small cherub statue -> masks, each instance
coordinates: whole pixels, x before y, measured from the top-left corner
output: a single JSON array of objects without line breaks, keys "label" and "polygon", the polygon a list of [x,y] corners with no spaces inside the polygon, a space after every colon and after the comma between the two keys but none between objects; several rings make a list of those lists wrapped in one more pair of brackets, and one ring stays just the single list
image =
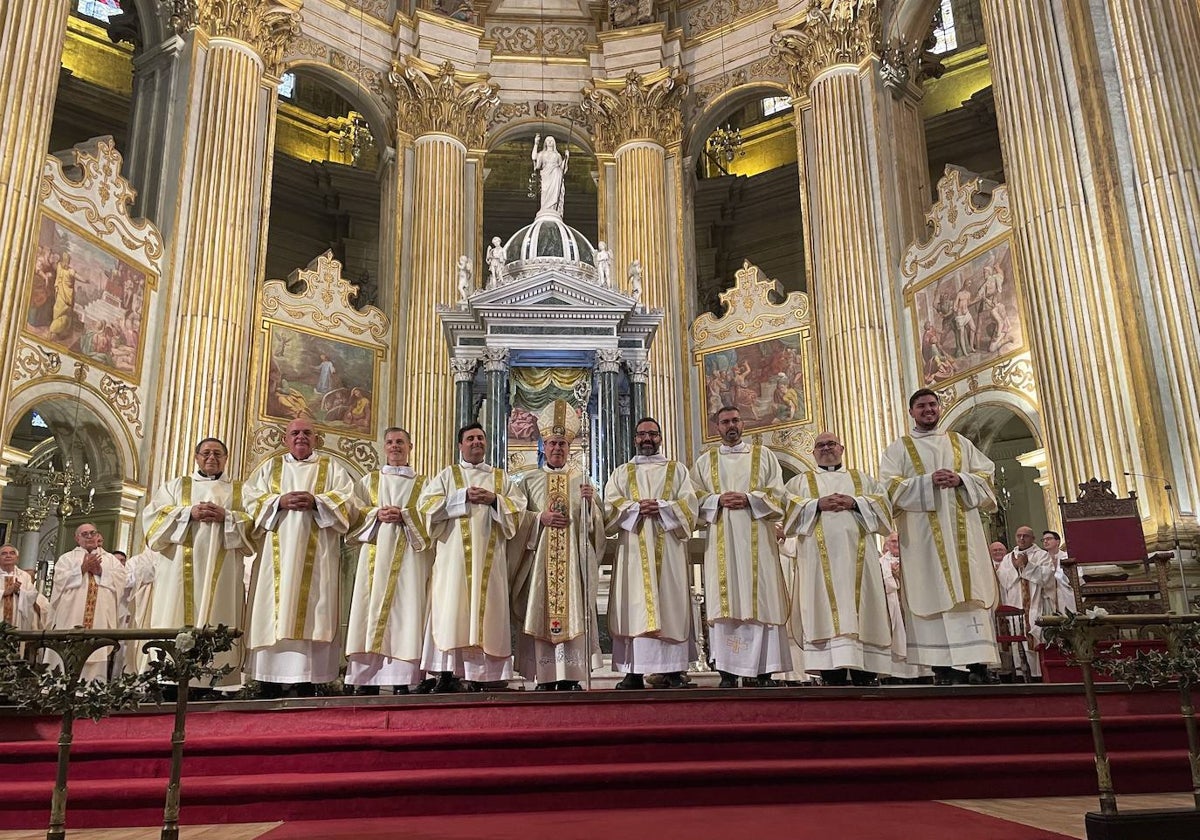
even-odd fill
[{"label": "small cherub statue", "polygon": [[635,258],[630,264],[628,270],[628,275],[630,291],[630,295],[634,298],[635,304],[635,309],[641,310],[642,284],[642,270],[640,259]]},{"label": "small cherub statue", "polygon": [[459,303],[460,307],[465,308],[470,294],[473,290],[472,285],[472,262],[468,256],[463,255],[459,257],[457,264],[457,275],[458,289],[460,298]]}]

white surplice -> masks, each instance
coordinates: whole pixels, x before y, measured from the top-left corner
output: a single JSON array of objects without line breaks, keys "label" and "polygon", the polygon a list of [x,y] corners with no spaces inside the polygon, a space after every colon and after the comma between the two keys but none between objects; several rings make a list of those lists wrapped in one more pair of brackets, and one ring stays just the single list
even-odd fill
[{"label": "white surplice", "polygon": [[[7,623],[17,630],[43,630],[49,618],[50,602],[38,591],[31,575],[25,570],[15,566],[10,572],[0,572],[0,620]],[[9,578],[18,581],[19,589],[14,593],[3,595]]]},{"label": "white surplice", "polygon": [[[428,614],[429,584],[434,554],[424,520],[418,512],[418,498],[427,480],[407,467],[386,466],[357,481],[355,490],[358,506],[365,511],[364,518],[350,538],[360,544],[345,647],[348,661],[345,683],[349,685],[414,685],[422,679],[421,657]],[[400,507],[403,521],[396,523],[381,522],[378,517],[382,507]]]},{"label": "white surplice", "polygon": [[779,543],[780,560],[786,587],[792,598],[792,610],[787,626],[789,655],[792,663],[791,670],[780,674],[779,678],[789,682],[809,682],[813,679],[806,671],[803,647],[803,627],[802,614],[797,605],[795,597],[798,573],[798,539],[794,536],[788,536]]},{"label": "white surplice", "polygon": [[[79,627],[90,629],[115,629],[119,627],[118,605],[127,583],[127,571],[117,558],[103,549],[97,549],[101,564],[101,574],[97,576],[82,571],[82,563],[88,553],[80,546],[58,558],[54,568],[54,582],[51,596],[49,629],[64,630]],[[107,678],[108,662],[112,648],[101,648],[89,657],[81,674],[83,680],[103,680]],[[48,651],[47,661],[53,666],[61,664],[57,656]]]},{"label": "white surplice", "polygon": [[[254,563],[249,594],[246,672],[251,678],[274,683],[329,682],[338,676],[340,646],[336,643],[339,617],[339,573],[341,540],[356,515],[351,474],[330,457],[317,452],[301,462],[289,454],[275,457],[261,465],[244,485],[245,503],[261,545]],[[286,511],[278,506],[281,495],[302,490],[316,497],[316,509]]]},{"label": "white surplice", "polygon": [[[692,617],[691,570],[687,547],[697,515],[697,502],[688,470],[683,464],[658,456],[637,456],[612,472],[603,493],[606,531],[618,535],[618,546],[612,574],[608,607],[608,623],[613,642],[612,668],[621,673],[673,673],[687,670],[694,646]],[[642,517],[639,504],[640,500],[657,499],[659,516]]]},{"label": "white surplice", "polygon": [[890,672],[892,676],[909,679],[927,675],[928,670],[907,662],[907,636],[904,623],[904,618],[900,595],[901,581],[893,572],[892,564],[900,559],[887,552],[880,554],[879,561],[887,598],[889,621],[892,633],[891,658]]},{"label": "white surplice", "polygon": [[[908,640],[908,660],[910,664],[936,666],[964,666],[977,663],[997,664],[999,660],[991,611],[997,602],[997,584],[980,513],[997,509],[992,482],[995,465],[968,440],[957,433],[936,430],[929,432],[914,431],[891,444],[884,452],[880,472],[894,510],[904,565],[901,594]],[[937,488],[931,474],[940,469],[952,469],[963,482],[958,488]]]}]

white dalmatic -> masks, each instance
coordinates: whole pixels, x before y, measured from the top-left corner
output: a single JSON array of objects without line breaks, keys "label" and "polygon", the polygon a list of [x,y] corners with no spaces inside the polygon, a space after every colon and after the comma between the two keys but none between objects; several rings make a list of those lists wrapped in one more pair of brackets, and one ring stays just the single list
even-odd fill
[{"label": "white dalmatic", "polygon": [[[101,563],[101,574],[97,576],[82,570],[82,564],[88,553],[80,546],[58,558],[54,568],[54,581],[50,602],[50,620],[48,629],[61,630],[77,628],[92,629],[115,629],[119,626],[118,603],[126,587],[127,575],[125,568],[116,557],[102,549],[95,549]],[[81,673],[82,680],[103,680],[107,678],[108,660],[112,648],[101,648],[89,657]],[[61,663],[57,656],[48,651],[47,660],[52,666]]]},{"label": "white dalmatic", "polygon": [[[997,509],[992,483],[995,465],[968,440],[955,432],[928,432],[915,431],[891,444],[883,455],[879,478],[885,483],[894,512],[904,560],[902,594],[908,640],[908,662],[919,665],[942,666],[998,663],[998,655],[991,612],[997,601],[996,579],[980,514]],[[939,488],[932,482],[932,472],[947,468],[957,473],[963,484],[955,488]]]},{"label": "white dalmatic", "polygon": [[[625,673],[666,673],[687,670],[693,638],[690,562],[686,549],[697,517],[697,501],[686,465],[660,456],[638,456],[613,471],[604,490],[604,512],[607,532],[617,534],[618,546],[610,586],[608,622],[613,642],[613,669]],[[659,516],[641,516],[640,502],[653,499],[658,502]]]},{"label": "white dalmatic", "polygon": [[[470,465],[462,461],[445,469],[426,484],[417,503],[436,551],[431,577],[430,627],[433,651],[428,650],[422,666],[431,671],[452,670],[470,680],[494,681],[511,675],[510,588],[507,542],[514,537],[527,503],[523,491],[504,471],[485,464]],[[493,506],[466,502],[466,492],[472,486],[489,490],[497,496]]]},{"label": "white dalmatic", "polygon": [[[154,554],[131,557],[127,564],[133,591],[151,582],[147,615],[134,623],[155,628],[173,628],[223,625],[241,629],[245,616],[245,597],[243,585],[243,558],[254,554],[251,519],[243,509],[243,486],[223,476],[214,479],[198,472],[171,480],[157,490],[142,514],[147,546]],[[219,680],[218,685],[235,685],[240,679],[239,670],[243,653],[241,640],[236,640],[232,649],[214,656],[214,667],[230,665],[235,670]],[[192,506],[206,502],[222,507],[226,513],[220,522],[204,522],[192,519]],[[131,612],[137,612],[137,599],[131,591]]]},{"label": "white dalmatic", "polygon": [[[257,468],[243,488],[246,509],[254,523],[256,536],[262,542],[253,566],[248,607],[246,646],[248,650],[246,671],[252,678],[272,682],[327,682],[337,678],[341,647],[335,644],[339,615],[339,568],[341,540],[356,515],[351,474],[325,454],[315,453],[301,462],[290,454],[274,457]],[[315,497],[316,509],[287,511],[278,507],[282,494],[304,490]]]},{"label": "white dalmatic", "polygon": [[[799,536],[797,580],[792,595],[792,633],[803,638],[806,667],[811,670],[832,670],[848,668],[885,675],[891,674],[891,627],[887,606],[887,598],[874,535],[888,536],[892,525],[891,509],[881,484],[872,477],[857,470],[842,468],[803,473],[791,479],[786,488],[792,498],[785,531]],[[844,511],[820,511],[818,499],[836,493],[854,498],[856,509]],[[802,630],[796,622],[803,615]]]},{"label": "white dalmatic", "polygon": [[[386,466],[358,480],[355,489],[358,506],[365,511],[361,524],[350,536],[360,546],[347,632],[346,652],[348,659],[346,683],[352,685],[413,685],[421,680],[420,662],[428,613],[428,592],[434,553],[417,500],[427,480],[409,467]],[[380,522],[379,514],[382,507],[396,507],[402,510],[401,522]]]},{"label": "white dalmatic", "polygon": [[[774,523],[782,519],[785,493],[780,465],[769,448],[743,441],[733,447],[724,446],[706,451],[697,460],[691,473],[700,503],[700,519],[708,524],[704,568],[704,588],[711,639],[710,654],[718,670],[749,677],[791,670],[785,626],[789,618],[790,602],[779,559]],[[745,493],[749,498],[748,509],[728,509],[718,506],[719,495],[731,491]]]},{"label": "white dalmatic", "polygon": [[[528,502],[530,532],[514,582],[514,609],[523,619],[517,662],[521,674],[540,683],[584,680],[591,670],[602,665],[596,625],[596,595],[599,578],[599,558],[603,555],[605,544],[604,526],[598,498],[585,502],[580,494],[587,477],[569,467],[557,470],[547,466],[518,476]],[[542,526],[538,515],[549,510],[569,515],[570,524],[566,529]]]}]

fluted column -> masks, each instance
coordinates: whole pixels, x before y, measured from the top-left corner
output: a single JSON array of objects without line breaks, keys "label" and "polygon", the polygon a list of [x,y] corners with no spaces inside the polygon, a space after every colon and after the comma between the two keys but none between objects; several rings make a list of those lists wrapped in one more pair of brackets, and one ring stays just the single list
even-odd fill
[{"label": "fluted column", "polygon": [[1111,209],[1119,204],[1119,188],[1110,182],[1113,168],[1104,142],[1087,120],[1075,121],[1072,100],[1078,91],[1075,80],[1063,74],[1082,54],[1072,53],[1062,37],[1065,24],[1059,5],[1018,0],[984,0],[983,15],[991,62],[1000,135],[1009,182],[1015,252],[1030,329],[1030,339],[1051,469],[1059,493],[1074,499],[1075,486],[1093,475],[1112,480],[1117,491],[1137,487],[1160,522],[1167,517],[1167,501],[1161,483],[1127,479],[1124,471],[1164,475],[1161,447],[1162,426],[1155,415],[1158,401],[1150,351],[1141,333],[1139,295],[1124,246],[1124,234]]},{"label": "fluted column", "polygon": [[488,408],[486,414],[486,433],[488,446],[487,461],[494,466],[505,468],[507,464],[507,422],[508,410],[507,406],[508,364],[509,352],[507,348],[487,348],[481,353],[486,380]]},{"label": "fluted column", "polygon": [[[175,297],[169,319],[171,338],[160,374],[165,382],[155,416],[153,483],[191,468],[195,442],[209,435],[231,442],[242,439],[248,427],[251,317],[259,272],[259,235],[269,199],[264,190],[264,170],[275,113],[275,86],[285,48],[299,33],[299,14],[268,0],[253,0],[235,8],[213,0],[201,0],[187,7],[179,6],[171,22],[189,54],[191,99],[180,138],[183,170],[189,174],[175,198],[177,213],[173,218],[170,287]],[[246,468],[237,446],[232,446],[230,472]]]},{"label": "fluted column", "polygon": [[478,363],[475,359],[451,358],[450,364],[454,379],[454,404],[455,408],[454,419],[455,431],[475,421],[472,385]]},{"label": "fluted column", "polygon": [[774,37],[775,50],[789,67],[792,92],[797,102],[797,125],[807,197],[805,220],[814,250],[812,291],[817,328],[821,397],[825,427],[840,434],[852,464],[873,469],[887,444],[904,428],[905,400],[897,338],[897,303],[893,267],[898,263],[904,226],[896,221],[911,214],[900,211],[900,190],[887,174],[899,165],[889,132],[911,124],[898,119],[886,124],[880,117],[895,107],[881,72],[878,50],[879,12],[874,2],[846,3],[845,14],[832,18],[817,4],[795,29],[782,31]]},{"label": "fluted column", "polygon": [[1163,0],[1151,9],[1136,0],[1106,0],[1125,125],[1117,125],[1118,134],[1127,134],[1133,169],[1119,167],[1133,183],[1131,192],[1136,210],[1129,220],[1143,249],[1144,324],[1159,355],[1155,366],[1164,421],[1177,437],[1169,441],[1165,474],[1176,489],[1182,513],[1195,519],[1200,501],[1200,322],[1196,316],[1200,300],[1200,7],[1192,0]]},{"label": "fluted column", "polygon": [[[486,83],[485,76],[457,72],[449,61],[436,67],[413,57],[395,61],[389,78],[397,97],[397,134],[412,137],[412,232],[407,253],[401,255],[408,263],[404,334],[405,360],[399,385],[403,410],[415,439],[428,442],[414,454],[420,471],[435,472],[453,452],[455,407],[448,349],[435,310],[438,305],[452,305],[458,301],[455,267],[459,256],[475,254],[474,231],[466,230],[466,196],[474,193],[465,180],[468,151],[481,149],[487,121],[499,103],[496,86]],[[489,434],[490,446],[498,444]]]},{"label": "fluted column", "polygon": [[621,355],[619,350],[611,349],[597,350],[595,369],[597,384],[597,407],[600,423],[599,436],[595,443],[599,451],[598,476],[601,486],[605,485],[613,469],[619,462],[621,426],[618,408],[617,377],[620,371]]},{"label": "fluted column", "polygon": [[[674,244],[677,240],[677,211],[681,197],[677,175],[681,127],[680,99],[686,90],[684,73],[671,67],[643,76],[632,70],[623,80],[598,81],[584,89],[584,110],[593,118],[598,148],[613,155],[615,175],[615,202],[608,225],[615,232],[613,245],[616,282],[623,291],[630,291],[626,274],[629,264],[636,258],[641,264],[643,306],[662,310],[667,314],[649,350],[650,369],[647,391],[647,412],[663,424],[669,449],[687,450],[686,415],[690,407],[690,378],[671,376],[670,371],[686,371],[691,363],[684,352],[683,331],[688,305],[681,288],[681,264]],[[679,450],[678,456],[688,459],[692,453]]]},{"label": "fluted column", "polygon": [[650,368],[649,362],[642,360],[629,362],[627,368],[630,387],[631,408],[629,429],[622,451],[625,461],[636,455],[633,437],[637,422],[643,417],[647,415],[647,406],[646,391]]},{"label": "fluted column", "polygon": [[7,111],[0,123],[0,278],[0,401],[0,405],[7,405],[18,337],[25,317],[25,304],[36,239],[36,222],[40,204],[38,185],[46,155],[68,17],[73,4],[68,0],[49,0],[33,3],[22,0],[0,0],[0,95]]}]

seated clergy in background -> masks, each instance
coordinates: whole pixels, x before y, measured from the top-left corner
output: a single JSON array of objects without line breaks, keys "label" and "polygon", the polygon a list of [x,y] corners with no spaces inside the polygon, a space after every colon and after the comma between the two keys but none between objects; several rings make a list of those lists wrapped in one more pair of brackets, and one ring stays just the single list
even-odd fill
[{"label": "seated clergy in background", "polygon": [[791,671],[786,628],[790,610],[789,596],[783,578],[773,524],[783,518],[784,490],[781,468],[774,454],[760,443],[750,444],[742,439],[743,426],[738,409],[727,406],[716,411],[716,424],[723,443],[701,454],[691,472],[700,506],[700,517],[708,526],[705,547],[704,586],[710,635],[710,655],[721,676],[720,687],[736,687],[740,675],[744,685],[777,686],[772,673]]},{"label": "seated clergy in background", "polygon": [[[153,583],[145,625],[154,628],[218,626],[242,628],[244,615],[243,558],[255,553],[251,539],[252,523],[243,509],[242,483],[233,481],[226,471],[228,452],[222,440],[205,437],[194,449],[195,471],[170,480],[156,491],[142,515],[148,551],[129,560],[130,579],[141,582],[148,570]],[[218,680],[217,686],[238,685],[243,651],[241,640],[236,640],[232,650],[214,655],[213,667],[233,666],[232,672]]]},{"label": "seated clergy in background", "polygon": [[360,479],[355,488],[358,506],[365,512],[361,523],[350,539],[360,545],[347,632],[346,650],[348,662],[344,684],[358,688],[358,694],[378,694],[380,685],[392,685],[396,693],[405,694],[422,679],[421,657],[428,614],[428,588],[434,553],[416,503],[426,480],[409,466],[412,445],[408,431],[393,426],[384,433],[385,465]]},{"label": "seated clergy in background", "polygon": [[579,690],[593,668],[602,666],[596,627],[596,596],[600,561],[605,545],[604,523],[596,495],[585,473],[568,465],[570,444],[581,428],[578,413],[564,400],[556,400],[537,415],[546,461],[540,470],[525,472],[519,477],[533,522],[514,590],[514,611],[524,618],[518,645],[517,670],[537,683],[537,690]]},{"label": "seated clergy in background", "polygon": [[0,621],[18,630],[42,630],[49,615],[49,602],[37,589],[31,575],[25,570],[18,567],[19,553],[14,545],[0,545]]},{"label": "seated clergy in background", "polygon": [[1068,553],[1061,548],[1062,544],[1061,536],[1053,530],[1045,530],[1042,535],[1042,547],[1049,557],[1053,565],[1055,582],[1054,588],[1046,587],[1043,594],[1044,607],[1043,614],[1050,614],[1056,612],[1077,611],[1075,596],[1066,571],[1061,565],[1062,561],[1068,558]]},{"label": "seated clergy in background", "polygon": [[243,492],[247,511],[254,523],[256,539],[261,541],[252,574],[246,623],[246,674],[263,684],[263,696],[281,697],[284,684],[296,684],[299,695],[314,694],[313,684],[332,681],[338,676],[341,650],[337,642],[339,615],[339,574],[341,541],[356,516],[351,475],[333,459],[314,450],[316,435],[311,421],[300,417],[288,424],[285,434],[286,454],[273,457],[261,465],[246,482]]},{"label": "seated clergy in background", "polygon": [[503,470],[485,463],[487,444],[484,428],[475,422],[458,430],[459,461],[445,469],[426,484],[417,503],[428,533],[434,541],[436,553],[431,576],[430,629],[422,659],[422,668],[439,676],[433,692],[442,693],[462,690],[461,679],[483,684],[512,678],[509,569],[507,559],[508,541],[514,537],[527,503],[523,491]]},{"label": "seated clergy in background", "polygon": [[[118,602],[126,586],[126,571],[117,558],[102,548],[103,537],[93,524],[80,524],[75,531],[76,548],[59,557],[54,568],[54,580],[50,603],[50,621],[47,629],[62,630],[77,628],[100,630],[118,628]],[[111,648],[101,648],[89,657],[80,674],[82,680],[106,680]],[[48,663],[61,666],[57,655],[48,651]]]},{"label": "seated clergy in background", "polygon": [[[909,398],[909,412],[913,425],[909,434],[892,443],[883,454],[879,477],[886,485],[894,514],[904,561],[902,600],[908,637],[908,662],[933,667],[936,683],[947,684],[957,681],[987,682],[987,666],[999,662],[991,611],[997,600],[996,576],[989,555],[981,514],[997,509],[992,483],[995,465],[963,436],[937,428],[942,411],[935,391],[920,389]],[[953,666],[967,666],[971,676],[955,671]]]},{"label": "seated clergy in background", "polygon": [[622,690],[643,689],[645,673],[666,674],[666,687],[679,688],[686,685],[682,675],[694,655],[690,563],[686,548],[693,529],[698,507],[687,467],[660,454],[662,436],[658,422],[644,417],[635,424],[635,458],[612,471],[605,488],[604,507],[607,531],[618,535],[618,545],[612,573],[608,609],[609,630],[613,641],[612,669],[626,675],[615,687]]},{"label": "seated clergy in background", "polygon": [[1001,603],[1022,609],[1026,617],[1027,634],[1032,640],[1024,644],[1026,658],[1029,664],[1030,676],[1041,677],[1040,665],[1035,646],[1042,642],[1042,628],[1036,626],[1036,621],[1043,613],[1044,602],[1048,593],[1052,603],[1055,595],[1054,567],[1048,553],[1035,546],[1035,532],[1028,526],[1020,526],[1015,533],[1017,547],[1006,554],[995,571],[1000,585]]},{"label": "seated clergy in background", "polygon": [[891,627],[875,535],[887,536],[891,528],[891,511],[882,486],[871,476],[843,466],[844,447],[836,435],[825,431],[816,437],[813,454],[818,470],[797,475],[787,484],[790,510],[785,530],[798,534],[798,573],[792,597],[793,615],[803,615],[802,633],[806,667],[820,673],[826,685],[877,685],[877,676],[892,673]]}]

